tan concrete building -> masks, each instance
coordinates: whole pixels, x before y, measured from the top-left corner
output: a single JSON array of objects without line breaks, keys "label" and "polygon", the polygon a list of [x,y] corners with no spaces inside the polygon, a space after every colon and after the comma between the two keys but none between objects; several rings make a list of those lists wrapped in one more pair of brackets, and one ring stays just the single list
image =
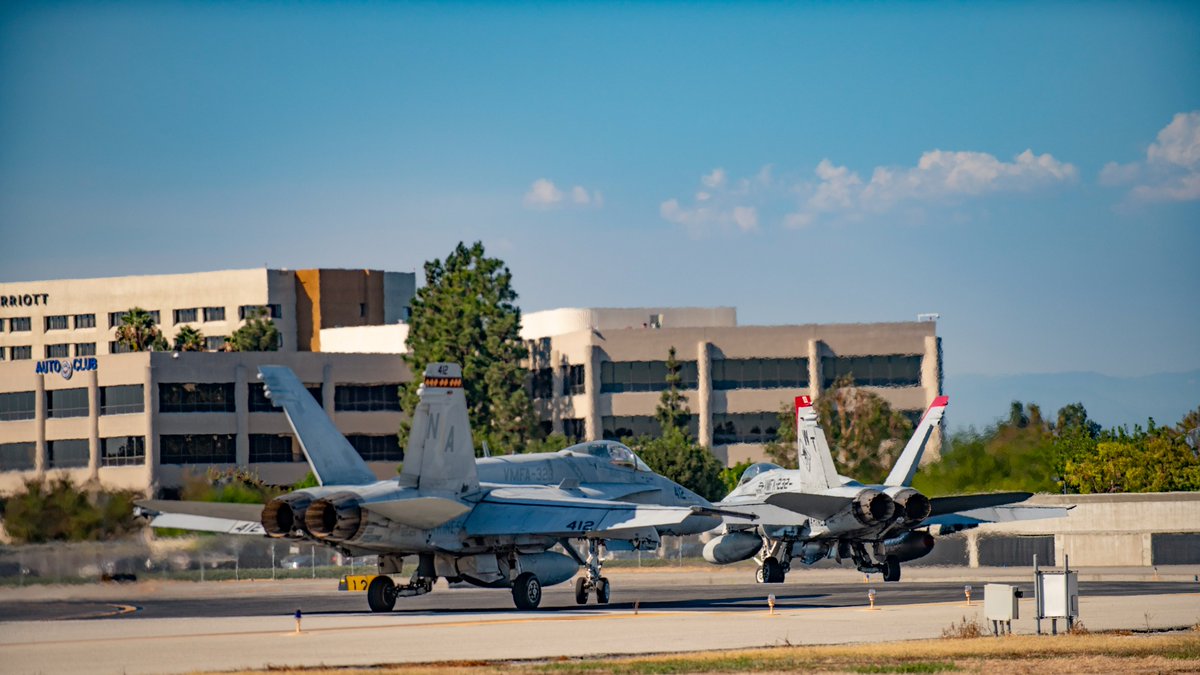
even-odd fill
[{"label": "tan concrete building", "polygon": [[199,329],[207,338],[207,348],[214,350],[255,311],[264,307],[281,333],[281,351],[320,351],[320,329],[329,327],[393,324],[406,320],[415,288],[415,274],[372,270],[311,269],[294,271],[263,268],[182,274],[2,283],[0,287],[0,362],[106,355],[122,351],[114,336],[124,312],[136,306],[151,312],[168,341],[186,324]]},{"label": "tan concrete building", "polygon": [[[531,344],[534,401],[545,428],[578,439],[616,438],[659,431],[653,415],[665,383],[667,353],[674,346],[681,369],[694,435],[726,464],[762,459],[764,443],[774,440],[779,410],[803,393],[816,397],[840,376],[852,374],[857,384],[882,396],[894,408],[916,419],[941,391],[941,349],[934,322],[768,326],[738,326],[734,308],[590,308],[531,313],[525,318],[523,335]],[[926,459],[937,457],[939,438],[932,440]]]},{"label": "tan concrete building", "polygon": [[28,478],[66,474],[79,483],[98,480],[103,485],[164,493],[180,486],[188,473],[202,475],[210,468],[248,467],[269,484],[295,483],[309,471],[283,413],[264,397],[256,368],[267,363],[292,368],[380,478],[392,475],[404,455],[396,437],[401,420],[398,387],[410,374],[400,358],[390,354],[326,354],[307,352],[205,353],[144,352],[76,358],[74,369],[46,368],[34,361],[0,362],[0,493],[13,493]]}]

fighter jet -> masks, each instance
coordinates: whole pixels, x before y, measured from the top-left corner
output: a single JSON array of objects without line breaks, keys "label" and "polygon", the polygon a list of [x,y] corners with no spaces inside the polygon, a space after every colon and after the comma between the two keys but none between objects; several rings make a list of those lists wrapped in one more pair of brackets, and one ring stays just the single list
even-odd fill
[{"label": "fighter jet", "polygon": [[[568,581],[583,566],[587,573],[576,580],[576,601],[584,605],[593,591],[599,604],[609,602],[610,584],[602,574],[601,547],[653,550],[662,534],[694,534],[719,526],[724,514],[701,497],[650,470],[627,446],[611,441],[581,443],[556,453],[476,460],[459,364],[430,364],[425,371],[401,473],[397,478],[379,481],[290,369],[278,366],[260,366],[259,375],[274,406],[282,407],[320,486],[286,493],[263,506],[151,500],[136,502],[153,526],[214,531],[313,541],[350,556],[378,555],[378,572],[366,589],[368,605],[373,612],[392,611],[397,598],[428,593],[438,577],[485,587],[511,589],[515,605],[522,610],[539,606],[543,587]],[[397,584],[393,576],[402,574],[405,558],[416,558],[416,568],[407,582]],[[572,539],[587,544],[587,558],[576,550]],[[559,544],[566,553],[549,550]]]},{"label": "fighter jet", "polygon": [[760,565],[756,577],[760,583],[782,583],[794,558],[809,566],[825,558],[851,559],[859,571],[882,573],[885,581],[899,581],[902,563],[928,555],[936,543],[928,528],[937,527],[942,531],[955,531],[990,522],[1062,517],[1067,515],[1066,507],[1012,506],[1033,496],[1025,491],[928,498],[910,486],[931,431],[939,424],[949,398],[938,396],[923,416],[883,485],[866,485],[837,473],[825,435],[819,424],[809,396],[796,397],[798,469],[789,470],[770,463],[753,464],[743,474],[737,487],[715,507],[759,517],[755,524],[726,519],[725,532],[707,543],[702,553],[709,563],[726,564],[756,557]]}]

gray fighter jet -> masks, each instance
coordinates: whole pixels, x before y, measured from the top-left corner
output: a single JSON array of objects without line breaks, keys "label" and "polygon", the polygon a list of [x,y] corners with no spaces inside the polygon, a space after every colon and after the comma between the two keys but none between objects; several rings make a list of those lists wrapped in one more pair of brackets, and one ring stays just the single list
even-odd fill
[{"label": "gray fighter jet", "polygon": [[1017,505],[1033,495],[1025,491],[928,498],[910,486],[931,431],[940,422],[949,398],[939,396],[925,413],[883,485],[866,485],[838,474],[809,396],[796,398],[798,469],[789,470],[770,463],[754,464],[744,472],[737,487],[716,507],[758,517],[755,523],[726,519],[725,533],[707,543],[702,555],[713,564],[726,564],[756,557],[759,563],[757,579],[760,583],[782,583],[793,559],[811,565],[825,558],[850,559],[861,572],[882,572],[885,581],[899,581],[901,563],[924,557],[936,544],[928,528],[955,531],[990,522],[1066,517],[1067,508]]},{"label": "gray fighter jet", "polygon": [[[430,364],[425,373],[401,474],[395,479],[378,480],[289,368],[263,365],[259,375],[273,404],[282,407],[321,486],[289,492],[263,506],[151,500],[137,502],[154,526],[236,533],[315,541],[351,556],[378,555],[378,571],[365,590],[371,611],[391,611],[398,597],[427,594],[438,577],[492,588],[511,588],[516,607],[530,610],[539,606],[543,586],[566,582],[583,566],[587,573],[576,580],[576,601],[584,605],[593,591],[599,604],[608,603],[611,588],[601,569],[601,547],[648,550],[656,547],[661,534],[694,534],[719,526],[723,514],[698,495],[651,471],[627,446],[611,441],[582,443],[556,453],[475,460],[460,367],[456,364]],[[392,577],[402,573],[405,558],[416,558],[416,569],[405,583],[397,584]],[[586,544],[586,558],[577,551],[572,540]],[[566,553],[549,550],[559,544]]]}]

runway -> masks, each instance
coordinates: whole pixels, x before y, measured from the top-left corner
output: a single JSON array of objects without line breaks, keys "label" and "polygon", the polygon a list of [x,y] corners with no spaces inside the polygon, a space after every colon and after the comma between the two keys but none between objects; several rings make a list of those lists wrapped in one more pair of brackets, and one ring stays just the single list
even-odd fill
[{"label": "runway", "polygon": [[[985,581],[1015,581],[1029,592],[1030,576],[1020,571],[965,570],[924,574],[926,578],[892,584],[865,583],[853,574],[795,574],[783,585],[749,584],[741,572],[612,571],[613,604],[577,606],[569,584],[547,588],[540,611],[517,612],[507,590],[436,588],[430,595],[399,600],[393,613],[366,612],[364,594],[335,591],[333,580],[183,583],[6,590],[0,597],[0,659],[5,673],[173,673],[292,666],[337,666],[468,661],[487,662],[610,654],[639,654],[804,644],[828,644],[935,638],[952,622],[968,617],[982,621],[982,591]],[[1089,629],[1157,629],[1194,625],[1200,621],[1200,582],[1102,579],[1081,582],[1081,617]],[[1026,594],[1014,632],[1033,633],[1031,592]],[[876,610],[867,608],[867,590],[876,589]],[[296,633],[293,612],[303,610],[303,629]],[[967,606],[963,592],[966,583],[973,586],[974,600]],[[767,607],[767,594],[775,594],[775,611]]]}]

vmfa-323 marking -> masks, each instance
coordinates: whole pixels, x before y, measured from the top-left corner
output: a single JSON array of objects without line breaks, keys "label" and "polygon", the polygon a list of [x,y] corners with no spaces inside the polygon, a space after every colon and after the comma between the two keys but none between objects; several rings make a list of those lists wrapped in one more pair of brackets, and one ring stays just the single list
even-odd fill
[{"label": "vmfa-323 marking", "polygon": [[754,524],[729,519],[723,534],[707,543],[703,555],[710,563],[726,564],[755,557],[759,561],[758,582],[781,583],[795,558],[808,565],[826,558],[851,559],[860,571],[883,573],[885,581],[898,581],[901,563],[928,555],[935,543],[928,527],[955,530],[990,522],[1061,517],[1068,513],[1063,507],[1016,506],[1032,493],[1000,493],[928,498],[910,486],[929,436],[941,420],[949,398],[939,396],[926,411],[883,485],[866,485],[837,474],[829,447],[808,395],[796,398],[798,469],[790,470],[768,463],[754,464],[744,472],[737,487],[717,507],[758,517]]},{"label": "vmfa-323 marking", "polygon": [[[143,510],[154,515],[154,526],[252,533],[320,542],[348,555],[378,554],[378,573],[367,588],[368,603],[373,611],[389,611],[398,597],[428,593],[438,576],[486,587],[511,588],[516,606],[529,610],[539,605],[542,586],[566,582],[583,566],[587,573],[576,581],[576,600],[584,604],[593,592],[601,604],[609,600],[609,584],[601,574],[600,547],[653,549],[662,534],[692,534],[718,526],[724,514],[700,497],[652,471],[625,445],[609,441],[583,443],[553,454],[475,459],[461,372],[458,364],[430,364],[424,375],[401,474],[396,479],[378,480],[291,371],[279,366],[261,366],[259,374],[274,405],[282,407],[321,486],[284,494],[264,506],[155,501],[138,502]],[[397,584],[392,576],[401,575],[407,558],[416,562],[408,581]],[[572,541],[586,544],[585,555],[577,551]],[[558,543],[566,553],[549,550]]]}]

